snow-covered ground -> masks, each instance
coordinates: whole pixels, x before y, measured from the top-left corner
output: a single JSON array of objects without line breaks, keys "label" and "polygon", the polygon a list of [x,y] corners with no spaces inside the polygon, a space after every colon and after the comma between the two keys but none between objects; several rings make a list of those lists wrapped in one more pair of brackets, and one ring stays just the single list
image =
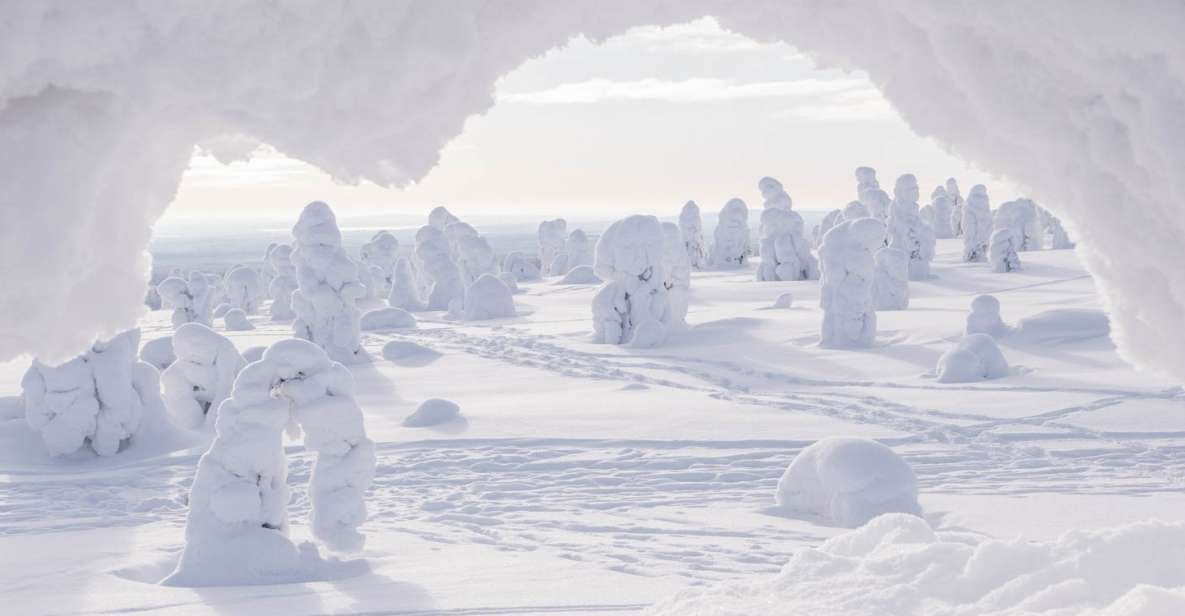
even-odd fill
[{"label": "snow-covered ground", "polygon": [[[752,269],[693,274],[687,327],[653,350],[592,344],[590,307],[595,285],[556,285],[557,278],[520,284],[515,318],[462,323],[421,312],[418,328],[362,333],[362,344],[375,362],[351,366],[368,436],[376,442],[377,470],[369,500],[366,550],[319,581],[284,585],[190,589],[156,585],[172,570],[182,549],[188,490],[209,435],[163,443],[139,442],[114,457],[51,460],[22,417],[0,418],[0,612],[11,614],[135,613],[290,614],[325,613],[565,614],[638,612],[684,588],[772,578],[793,557],[846,530],[786,516],[773,507],[777,481],[796,454],[817,439],[837,435],[875,438],[901,454],[917,476],[921,507],[934,530],[983,537],[1052,541],[1067,530],[1103,528],[1147,519],[1180,520],[1185,506],[1185,392],[1173,382],[1129,368],[1106,337],[1006,338],[1000,344],[1012,374],[972,384],[940,384],[931,376],[939,357],[960,340],[972,297],[984,292],[997,296],[1006,323],[1054,309],[1099,309],[1094,284],[1071,250],[1025,252],[1022,271],[995,275],[983,264],[961,263],[961,240],[939,240],[931,281],[910,283],[910,309],[877,313],[879,333],[872,349],[820,349],[819,282],[754,282]],[[307,539],[308,481],[314,455],[289,442],[294,539]],[[254,331],[223,332],[241,350],[291,337],[291,327],[253,314]],[[404,419],[428,398],[445,398],[460,406],[459,419],[427,427],[403,427]],[[27,359],[0,365],[0,395],[17,395]],[[170,311],[155,311],[142,322],[144,342],[171,334]],[[383,360],[382,347],[390,341],[413,342],[432,351]],[[794,294],[790,310],[770,307],[784,291]]]}]

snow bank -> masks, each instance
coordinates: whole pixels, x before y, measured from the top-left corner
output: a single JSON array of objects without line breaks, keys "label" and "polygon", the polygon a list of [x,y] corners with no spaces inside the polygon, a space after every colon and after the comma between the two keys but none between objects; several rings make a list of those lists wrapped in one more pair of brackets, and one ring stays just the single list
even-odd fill
[{"label": "snow bank", "polygon": [[601,235],[596,247],[595,273],[606,281],[593,298],[592,306],[595,342],[647,347],[661,344],[671,317],[670,303],[665,285],[666,275],[664,264],[664,235],[658,219],[652,216],[635,215],[615,222]]},{"label": "snow bank", "polygon": [[1055,309],[1020,319],[1017,323],[1011,339],[1033,344],[1057,344],[1074,342],[1108,336],[1110,332],[1110,321],[1105,313],[1099,310],[1081,309]]},{"label": "snow bank", "polygon": [[570,269],[558,283],[567,285],[574,284],[579,284],[583,285],[592,284],[601,284],[603,281],[596,274],[591,266],[583,265]]},{"label": "snow bank", "polygon": [[390,329],[413,328],[417,326],[417,319],[409,312],[401,308],[389,307],[369,311],[362,315],[360,322],[360,328],[365,331],[386,330]]},{"label": "snow bank", "polygon": [[225,313],[223,320],[226,331],[249,331],[255,329],[254,325],[249,321],[244,311],[238,308],[232,308]]},{"label": "snow bank", "polygon": [[819,251],[821,275],[821,288],[820,305],[824,312],[820,345],[828,348],[867,347],[872,345],[876,332],[876,317],[873,293],[874,263],[873,251],[882,245],[886,226],[878,219],[870,217],[842,222],[828,232]]},{"label": "snow bank", "polygon": [[936,370],[937,380],[943,383],[964,383],[1005,377],[1009,375],[1009,366],[993,337],[986,334],[978,333],[965,336],[955,348],[943,354],[939,359]]},{"label": "snow bank", "polygon": [[509,318],[516,316],[512,292],[508,286],[496,276],[489,274],[484,274],[467,287],[465,291],[462,318],[467,321]]},{"label": "snow bank", "polygon": [[699,206],[693,201],[688,201],[683,207],[680,212],[678,224],[691,267],[696,270],[702,270],[708,267],[707,247],[704,240],[702,219]]},{"label": "snow bank", "polygon": [[171,336],[167,336],[149,341],[143,344],[140,350],[139,356],[141,360],[153,366],[162,371],[175,361],[175,355]]},{"label": "snow bank", "polygon": [[294,336],[314,342],[326,351],[334,361],[353,363],[366,360],[366,356],[360,345],[359,316],[356,300],[364,295],[365,291],[358,279],[357,267],[341,247],[341,234],[334,215],[329,206],[321,202],[313,202],[305,207],[292,231],[296,246],[291,258],[296,271],[298,289],[292,293],[292,304],[297,317],[293,324]]},{"label": "snow bank", "polygon": [[553,270],[556,258],[565,253],[565,242],[567,234],[567,222],[561,218],[559,219],[542,221],[538,227],[539,258],[542,265],[542,275],[561,275],[562,271],[557,272]]},{"label": "snow bank", "polygon": [[972,616],[1172,616],[1185,611],[1185,522],[1146,522],[1110,529],[1068,532],[1056,540],[994,539],[965,533],[934,531],[924,520],[910,515],[890,514],[876,518],[867,525],[829,539],[820,546],[795,553],[775,578],[760,582],[686,591],[656,605],[648,612],[654,616],[719,616],[730,615],[793,616],[924,616],[942,614]]},{"label": "snow bank", "polygon": [[915,475],[902,458],[885,445],[869,439],[846,437],[830,437],[821,440],[802,450],[795,458],[777,484],[776,501],[779,508],[788,513],[818,516],[830,523],[851,528],[860,526],[879,515],[890,513],[922,514],[917,501],[917,483]]},{"label": "snow bank", "polygon": [[1008,334],[1012,329],[1002,321],[999,299],[991,295],[978,295],[971,301],[971,310],[966,320],[965,334],[986,334],[996,338],[1000,338]]},{"label": "snow bank", "polygon": [[711,250],[710,261],[715,269],[734,269],[744,266],[752,252],[750,244],[750,231],[748,225],[748,209],[743,200],[735,198],[728,201],[719,213],[717,226],[714,232],[714,243]]},{"label": "snow bank", "polygon": [[460,407],[452,401],[441,399],[430,399],[421,403],[414,412],[406,417],[401,424],[405,427],[417,428],[434,426],[455,421],[461,418]]},{"label": "snow bank", "polygon": [[155,367],[137,359],[140,331],[134,328],[109,340],[96,342],[89,351],[60,365],[53,366],[34,360],[21,381],[26,420],[32,429],[39,432],[51,456],[63,456],[87,448],[102,456],[113,455],[125,447],[150,417],[163,415],[164,407],[160,392],[159,373]]},{"label": "snow bank", "polygon": [[287,511],[289,492],[282,434],[290,425],[304,430],[304,448],[317,454],[309,485],[310,521],[314,538],[333,551],[361,550],[365,538],[356,530],[367,519],[364,497],[373,477],[375,465],[374,443],[366,437],[361,411],[354,400],[352,376],[342,364],[332,361],[321,347],[301,339],[287,339],[270,346],[261,360],[248,365],[237,377],[232,396],[218,408],[217,434],[209,450],[201,457],[190,492],[185,536],[186,544],[176,570],[162,583],[179,586],[202,586],[270,583],[307,579],[308,558],[288,539],[289,527]]},{"label": "snow bank", "polygon": [[229,339],[198,323],[184,324],[175,331],[173,347],[178,359],[160,374],[160,379],[165,406],[178,425],[190,429],[195,429],[203,427],[213,428],[220,403],[229,397],[236,377],[247,363]]}]

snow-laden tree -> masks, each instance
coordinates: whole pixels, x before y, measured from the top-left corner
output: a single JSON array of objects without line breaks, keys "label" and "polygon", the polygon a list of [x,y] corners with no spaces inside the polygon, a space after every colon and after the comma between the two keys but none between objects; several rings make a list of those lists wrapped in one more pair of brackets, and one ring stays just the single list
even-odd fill
[{"label": "snow-laden tree", "polygon": [[952,212],[952,200],[944,187],[940,185],[935,187],[931,194],[931,201],[929,205],[931,213],[931,224],[936,239],[947,239],[955,237],[951,224]]},{"label": "snow-laden tree", "polygon": [[1036,204],[1032,200],[1025,198],[1003,203],[993,212],[993,230],[1009,229],[1012,234],[1015,250],[1019,252],[1040,250],[1042,248],[1043,232],[1039,218]]},{"label": "snow-laden tree", "polygon": [[705,270],[708,266],[708,257],[707,248],[704,237],[702,219],[699,206],[693,201],[688,201],[683,207],[679,216],[679,226],[684,246],[689,258],[690,266],[696,270]]},{"label": "snow-laden tree", "polygon": [[163,300],[173,307],[172,322],[175,327],[190,322],[202,323],[207,325],[211,324],[211,315],[212,307],[208,280],[202,272],[191,272],[187,279],[171,276],[162,281],[156,288]]},{"label": "snow-laden tree", "polygon": [[966,319],[965,334],[985,334],[998,338],[1005,336],[1011,331],[1011,327],[1004,322],[1001,316],[999,300],[994,295],[977,295],[971,302],[970,311]]},{"label": "snow-laden tree", "polygon": [[804,234],[804,225],[802,217],[792,210],[772,207],[763,210],[761,215],[760,240],[761,261],[756,271],[756,279],[760,281],[780,281],[813,280],[819,277],[817,260],[811,253],[809,243]]},{"label": "snow-laden tree", "polygon": [[510,273],[515,277],[517,281],[524,282],[538,280],[540,276],[539,267],[526,255],[517,251],[512,251],[506,255],[503,261],[503,271]]},{"label": "snow-laden tree", "polygon": [[150,285],[145,295],[144,304],[151,310],[160,310],[163,305],[162,299],[155,285]]},{"label": "snow-laden tree", "polygon": [[472,283],[467,286],[465,291],[462,318],[467,321],[510,318],[516,315],[512,292],[506,284],[493,274],[485,273]]},{"label": "snow-laden tree", "polygon": [[662,222],[664,246],[664,286],[666,290],[670,307],[670,325],[681,326],[685,324],[689,300],[691,277],[691,268],[690,261],[679,226],[670,222]]},{"label": "snow-laden tree", "polygon": [[363,244],[360,251],[361,261],[367,265],[378,269],[381,275],[377,276],[371,275],[374,280],[374,295],[378,297],[386,297],[390,292],[399,245],[397,238],[387,230],[380,230],[373,235],[370,241]]},{"label": "snow-laden tree", "polygon": [[874,257],[876,266],[873,287],[875,310],[906,310],[909,305],[909,255],[904,251],[890,246],[877,250]]},{"label": "snow-laden tree", "polygon": [[445,234],[434,226],[424,226],[417,231],[415,253],[421,265],[423,274],[429,279],[430,285],[425,310],[449,310],[452,303],[462,304],[464,297],[465,287],[459,270],[450,253],[449,243]]},{"label": "snow-laden tree", "polygon": [[423,311],[425,307],[419,296],[417,283],[412,269],[411,262],[408,258],[402,257],[397,260],[394,270],[390,292],[388,296],[388,302],[389,306],[412,312]]},{"label": "snow-laden tree", "polygon": [[717,226],[714,232],[714,242],[710,256],[712,267],[716,269],[735,269],[745,266],[751,253],[750,232],[748,224],[748,209],[744,201],[738,198],[733,198],[728,201],[719,213]]},{"label": "snow-laden tree", "polygon": [[226,283],[222,275],[211,272],[202,272],[201,275],[205,278],[208,290],[208,305],[216,307],[224,303],[229,303],[229,297],[227,293]]},{"label": "snow-laden tree", "polygon": [[935,254],[935,239],[933,229],[921,219],[918,206],[919,190],[916,178],[911,174],[906,174],[899,177],[895,184],[888,226],[889,246],[903,250],[909,255],[909,280],[927,280],[930,275],[930,264]]},{"label": "snow-laden tree", "polygon": [[595,273],[605,281],[594,297],[592,307],[593,312],[594,338],[595,342],[645,347],[659,345],[665,338],[671,314],[668,294],[664,283],[666,276],[664,265],[664,236],[659,220],[655,216],[634,215],[613,223],[600,237],[595,250]]},{"label": "snow-laden tree", "polygon": [[224,314],[223,319],[224,327],[226,331],[249,331],[255,329],[254,325],[249,321],[245,312],[238,308],[232,308]]},{"label": "snow-laden tree", "polygon": [[359,311],[355,302],[366,293],[358,278],[358,267],[341,247],[341,234],[332,210],[324,202],[312,202],[304,208],[292,231],[295,247],[291,256],[295,271],[298,288],[292,294],[292,305],[297,317],[293,324],[294,337],[314,342],[326,351],[333,360],[347,363],[365,361],[367,357],[360,344]]},{"label": "snow-laden tree", "polygon": [[1068,234],[1064,228],[1060,219],[1047,210],[1038,206],[1038,215],[1043,232],[1050,239],[1050,248],[1054,250],[1071,249],[1075,247],[1074,243],[1070,239]]},{"label": "snow-laden tree", "polygon": [[842,222],[845,218],[842,210],[838,209],[833,209],[826,214],[817,226],[813,230],[813,243],[816,249],[821,245],[822,239],[830,229],[840,222]]},{"label": "snow-laden tree", "polygon": [[591,266],[593,262],[593,247],[584,231],[580,229],[575,229],[569,233],[565,243],[565,257],[562,262],[563,267],[553,273],[558,275],[565,274],[572,269],[581,266]]},{"label": "snow-laden tree", "polygon": [[287,339],[270,346],[260,360],[245,367],[235,380],[232,395],[219,406],[215,440],[201,458],[189,495],[185,548],[174,572],[164,581],[164,585],[199,586],[253,583],[299,578],[308,555],[289,540],[287,462],[282,438],[286,428],[293,437],[303,429],[305,450],[317,453],[308,488],[312,536],[332,551],[354,551],[362,548],[366,538],[357,530],[367,517],[364,496],[372,481],[375,468],[374,444],[366,435],[362,414],[354,398],[354,382],[347,368],[331,360],[322,348],[305,340]]},{"label": "snow-laden tree", "polygon": [[466,235],[458,236],[455,243],[456,260],[463,284],[470,285],[484,274],[497,275],[498,269],[495,252],[486,238],[480,235]]},{"label": "snow-laden tree", "polygon": [[272,299],[270,310],[272,321],[287,321],[295,318],[295,313],[291,307],[292,294],[297,288],[295,269],[291,261],[292,249],[289,244],[278,244],[269,252],[268,257],[270,268],[273,272],[273,277],[269,286],[269,294]]},{"label": "snow-laden tree", "polygon": [[947,179],[945,185],[945,191],[950,202],[950,223],[953,237],[964,237],[963,221],[965,202],[962,196],[956,179],[952,177]]},{"label": "snow-laden tree", "polygon": [[438,206],[429,212],[429,225],[443,231],[451,224],[462,221],[442,206]]},{"label": "snow-laden tree", "polygon": [[1005,377],[1009,375],[1009,366],[994,338],[986,334],[969,334],[960,341],[955,348],[943,354],[939,359],[936,369],[937,380],[942,383],[964,383]]},{"label": "snow-laden tree", "polygon": [[162,415],[165,410],[160,391],[159,373],[155,367],[138,359],[140,331],[134,328],[105,341],[95,342],[90,350],[60,365],[51,366],[34,359],[21,381],[26,422],[39,433],[51,456],[69,455],[86,447],[101,456],[109,456],[118,452],[133,439],[148,418]]},{"label": "snow-laden tree", "polygon": [[986,259],[988,246],[993,225],[989,197],[985,186],[981,184],[973,186],[962,209],[961,228],[964,240],[964,245],[962,259],[966,262],[980,262]]},{"label": "snow-laden tree", "polygon": [[882,247],[886,225],[876,218],[868,217],[840,223],[828,232],[820,249],[821,287],[820,305],[824,312],[820,345],[827,348],[867,347],[872,345],[876,332],[876,315],[872,289],[875,270],[874,252]]},{"label": "snow-laden tree", "polygon": [[1005,273],[1021,269],[1021,264],[1017,248],[1017,243],[1011,228],[1001,228],[994,231],[991,236],[988,252],[988,261],[994,273]]},{"label": "snow-laden tree", "polygon": [[262,294],[260,277],[258,272],[252,267],[244,265],[238,265],[229,270],[225,276],[224,281],[227,297],[227,303],[233,308],[237,308],[248,314],[253,314],[258,310],[260,298]]},{"label": "snow-laden tree", "polygon": [[553,270],[556,259],[564,254],[567,234],[567,223],[563,218],[551,220],[544,220],[539,224],[537,234],[539,250],[539,257],[543,275],[547,276],[562,274]]},{"label": "snow-laden tree", "polygon": [[857,199],[866,206],[871,217],[884,221],[888,219],[890,210],[891,200],[886,192],[880,188],[875,169],[864,166],[855,169],[855,177],[857,181]]},{"label": "snow-laden tree", "polygon": [[167,409],[178,425],[190,429],[213,428],[219,404],[230,396],[235,378],[247,363],[230,340],[201,324],[190,323],[178,327],[173,337],[174,361],[160,375],[163,397]]},{"label": "snow-laden tree", "polygon": [[785,190],[781,182],[774,178],[766,176],[760,179],[758,183],[758,188],[762,195],[764,208],[775,208],[789,210],[793,209],[793,203],[791,198]]}]

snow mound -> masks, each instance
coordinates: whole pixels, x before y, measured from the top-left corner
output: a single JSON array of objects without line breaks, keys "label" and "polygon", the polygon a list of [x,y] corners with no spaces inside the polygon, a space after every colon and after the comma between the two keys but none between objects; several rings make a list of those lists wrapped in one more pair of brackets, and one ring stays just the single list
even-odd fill
[{"label": "snow mound", "polygon": [[482,275],[466,288],[462,318],[467,321],[506,318],[515,317],[515,310],[512,291],[504,282],[497,277],[488,273]]},{"label": "snow mound", "polygon": [[772,308],[781,309],[788,309],[792,307],[793,301],[793,295],[789,291],[778,295],[773,303]]},{"label": "snow mound", "polygon": [[429,399],[420,404],[415,412],[405,418],[402,423],[403,426],[413,428],[434,426],[454,421],[461,418],[460,407],[452,401],[441,399]]},{"label": "snow mound", "polygon": [[944,383],[964,383],[1006,377],[1009,373],[1009,366],[993,337],[987,334],[978,333],[965,336],[955,348],[943,354],[939,359],[936,372],[938,381]]},{"label": "snow mound", "polygon": [[389,341],[383,348],[381,353],[386,360],[396,361],[417,357],[433,357],[439,355],[437,352],[414,342],[399,340]]},{"label": "snow mound", "polygon": [[175,355],[171,336],[167,336],[149,341],[143,344],[139,354],[140,359],[162,371],[175,361]]},{"label": "snow mound", "polygon": [[255,329],[254,325],[248,320],[246,314],[242,309],[236,308],[232,308],[225,313],[223,319],[226,331],[249,331]]},{"label": "snow mound", "polygon": [[557,284],[566,285],[578,284],[582,285],[599,284],[603,282],[601,278],[596,275],[592,267],[588,265],[582,265],[570,269]]},{"label": "snow mound", "polygon": [[966,321],[965,334],[987,334],[999,338],[1009,333],[1012,329],[1003,322],[1000,312],[1000,301],[995,297],[987,294],[976,296],[971,303],[971,311],[968,315]]},{"label": "snow mound", "polygon": [[417,326],[417,320],[412,314],[401,308],[389,307],[368,311],[360,318],[360,329],[367,331],[407,328],[413,328]]},{"label": "snow mound", "polygon": [[885,445],[869,439],[846,437],[829,437],[821,440],[802,450],[795,458],[778,482],[776,500],[779,508],[786,512],[819,516],[831,523],[852,528],[859,526],[880,515],[887,513],[905,513],[920,515],[921,509],[917,502],[917,483],[915,475],[902,458]]},{"label": "snow mound", "polygon": [[1106,314],[1100,310],[1080,309],[1054,309],[1021,319],[1017,323],[1010,339],[1035,344],[1052,344],[1073,342],[1110,335],[1110,323]]}]

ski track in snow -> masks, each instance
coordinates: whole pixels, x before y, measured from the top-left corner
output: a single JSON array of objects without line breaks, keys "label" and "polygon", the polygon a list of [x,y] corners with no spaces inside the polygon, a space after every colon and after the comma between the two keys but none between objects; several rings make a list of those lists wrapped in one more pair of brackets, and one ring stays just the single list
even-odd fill
[{"label": "ski track in snow", "polygon": [[[823,540],[826,528],[786,524],[769,510],[777,479],[806,441],[647,441],[580,439],[459,439],[378,444],[378,472],[369,502],[371,519],[363,531],[407,533],[432,542],[487,545],[502,551],[549,550],[563,558],[590,562],[614,571],[643,576],[678,575],[695,585],[741,574],[777,572],[793,545]],[[893,442],[917,472],[923,493],[1020,494],[1040,492],[1143,495],[1180,490],[1185,472],[1185,433],[1108,433],[1085,429],[1065,421],[1073,415],[1133,400],[1174,398],[1179,391],[1075,390],[1098,396],[1089,403],[1007,419],[918,408],[871,395],[867,388],[930,386],[873,382],[815,381],[718,360],[587,352],[565,346],[565,337],[531,334],[512,326],[477,328],[467,324],[367,336],[367,346],[393,339],[410,340],[441,352],[462,353],[582,379],[597,379],[687,390],[730,401],[875,425],[913,435]],[[0,535],[144,524],[163,521],[182,527],[197,455],[174,455],[91,472],[12,472],[0,478]],[[291,517],[302,521],[308,513],[306,485],[313,458],[299,447],[290,447]],[[751,512],[753,521],[740,523],[717,516],[721,508]],[[1067,391],[1034,387],[967,386],[966,390],[1023,391]]]}]

